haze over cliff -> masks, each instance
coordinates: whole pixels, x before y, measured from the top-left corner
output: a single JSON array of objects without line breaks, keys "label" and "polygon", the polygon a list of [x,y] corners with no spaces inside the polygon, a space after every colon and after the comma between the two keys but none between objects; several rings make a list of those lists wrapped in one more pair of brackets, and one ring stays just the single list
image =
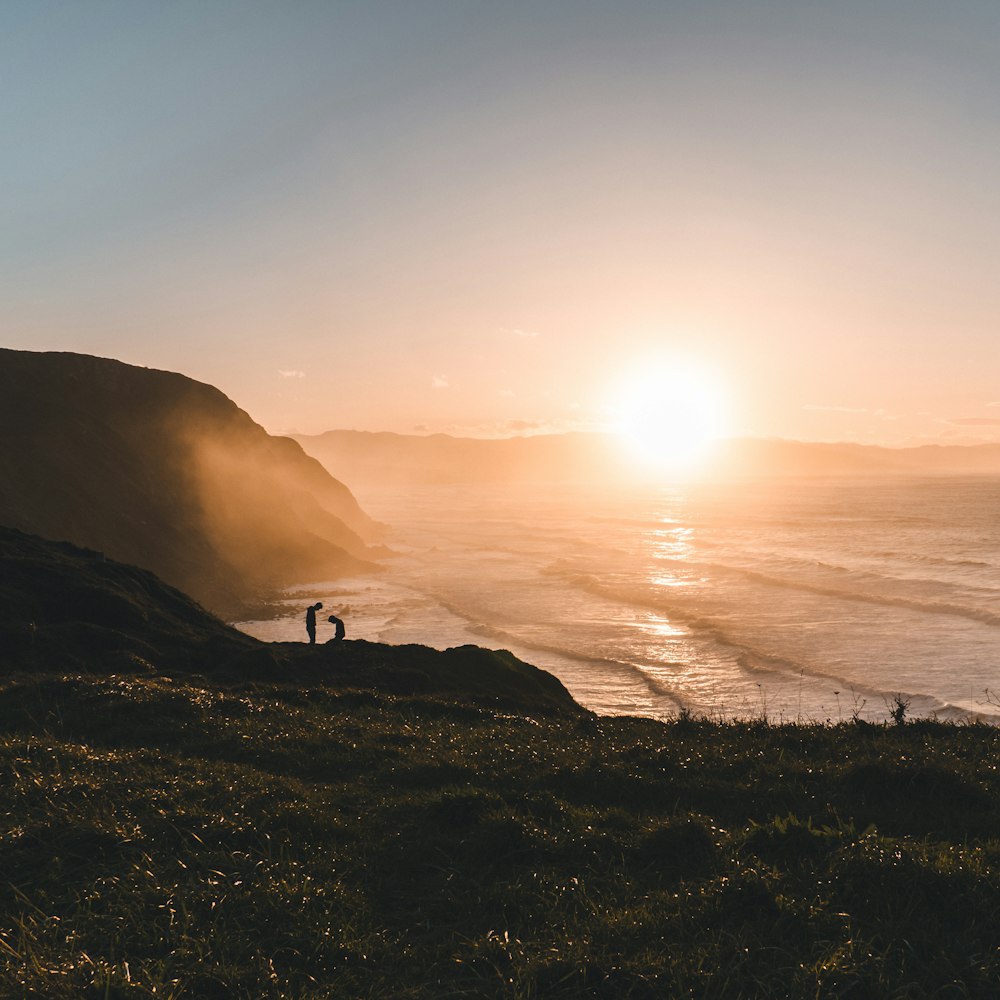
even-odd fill
[{"label": "haze over cliff", "polygon": [[0,523],[52,539],[67,540],[148,569],[215,610],[225,611],[278,585],[333,576],[365,567],[379,526],[362,511],[352,493],[290,439],[271,436],[219,390],[179,374],[137,367],[87,355],[0,350]]}]

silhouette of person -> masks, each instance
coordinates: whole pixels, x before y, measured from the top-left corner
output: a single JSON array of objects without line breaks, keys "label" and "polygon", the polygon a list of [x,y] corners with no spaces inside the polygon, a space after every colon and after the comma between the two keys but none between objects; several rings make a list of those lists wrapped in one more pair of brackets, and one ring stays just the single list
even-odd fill
[{"label": "silhouette of person", "polygon": [[342,640],[345,636],[346,632],[344,622],[339,618],[333,615],[329,616],[328,621],[335,625],[335,631],[334,640]]},{"label": "silhouette of person", "polygon": [[316,614],[317,610],[321,610],[323,606],[319,601],[315,605],[309,606],[306,612],[306,628],[309,638],[309,643],[314,645],[316,638]]}]

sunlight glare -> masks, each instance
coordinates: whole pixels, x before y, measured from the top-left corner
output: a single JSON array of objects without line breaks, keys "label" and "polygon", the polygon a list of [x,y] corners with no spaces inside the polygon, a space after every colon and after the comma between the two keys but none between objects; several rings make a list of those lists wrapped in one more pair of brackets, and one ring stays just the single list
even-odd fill
[{"label": "sunlight glare", "polygon": [[717,379],[706,369],[692,363],[674,361],[649,365],[623,379],[616,411],[618,415],[616,429],[630,455],[649,470],[657,473],[676,474],[691,472],[708,457],[714,444],[725,432],[725,406],[722,392]]}]

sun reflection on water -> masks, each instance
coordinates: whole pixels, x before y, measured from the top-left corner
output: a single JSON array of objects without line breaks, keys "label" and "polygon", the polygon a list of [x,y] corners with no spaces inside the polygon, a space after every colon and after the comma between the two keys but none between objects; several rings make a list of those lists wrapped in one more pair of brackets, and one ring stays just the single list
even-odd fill
[{"label": "sun reflection on water", "polygon": [[[651,558],[656,561],[682,562],[690,560],[694,553],[694,528],[678,525],[671,527],[659,527],[648,532],[646,540]],[[650,581],[654,586],[675,588],[688,587],[693,582],[682,573],[657,566],[655,572],[650,575]]]},{"label": "sun reflection on water", "polygon": [[687,635],[687,630],[671,623],[668,619],[660,618],[654,616],[648,621],[643,623],[643,630],[657,637],[663,639],[680,637]]},{"label": "sun reflection on water", "polygon": [[651,540],[653,557],[660,559],[682,559],[689,558],[693,553],[694,528],[680,526],[672,528],[661,528],[651,531],[649,536]]}]

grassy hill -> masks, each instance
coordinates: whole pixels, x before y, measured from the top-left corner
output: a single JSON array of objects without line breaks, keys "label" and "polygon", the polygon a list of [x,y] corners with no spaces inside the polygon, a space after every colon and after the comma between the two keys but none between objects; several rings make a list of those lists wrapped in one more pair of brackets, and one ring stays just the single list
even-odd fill
[{"label": "grassy hill", "polygon": [[366,566],[379,527],[361,510],[351,492],[290,439],[271,436],[217,389],[174,373],[146,369],[85,355],[0,350],[0,523],[47,537],[65,539],[148,569],[217,610],[228,611],[266,589],[287,582],[330,577]]},{"label": "grassy hill", "polygon": [[[986,726],[938,724],[806,726],[598,718],[577,708],[554,679],[499,652],[348,645],[264,644],[242,637],[142,571],[103,562],[84,552],[5,532],[0,552],[5,650],[31,612],[54,637],[44,651],[16,639],[0,676],[0,771],[4,816],[0,837],[0,996],[60,998],[566,998],[993,998],[1000,980],[1000,731]],[[114,629],[121,637],[87,646],[88,622]],[[116,644],[159,654],[142,662],[109,656]]]}]

